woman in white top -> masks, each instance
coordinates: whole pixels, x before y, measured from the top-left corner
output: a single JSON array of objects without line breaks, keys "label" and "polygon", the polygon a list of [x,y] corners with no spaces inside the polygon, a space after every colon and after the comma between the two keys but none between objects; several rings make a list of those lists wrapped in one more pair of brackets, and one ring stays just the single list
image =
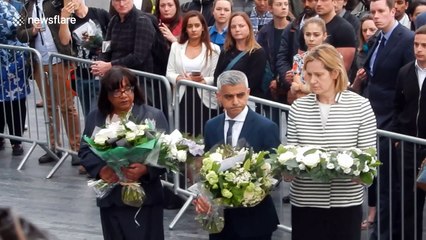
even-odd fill
[{"label": "woman in white top", "polygon": [[[220,51],[220,47],[210,42],[208,28],[204,17],[197,11],[191,11],[185,14],[183,21],[182,30],[179,41],[172,44],[167,67],[167,72],[166,76],[174,87],[179,80],[188,80],[209,85],[213,85],[213,77]],[[179,120],[179,129],[195,136],[202,134],[202,128],[211,115],[211,109],[217,109],[217,104],[214,96],[205,91],[197,90],[197,95],[192,87],[181,87],[178,91],[180,97],[179,102],[180,117]]]},{"label": "woman in white top", "polygon": [[[317,145],[329,150],[345,149],[353,147],[364,149],[376,146],[376,120],[368,99],[347,90],[348,80],[341,55],[335,48],[328,44],[323,44],[310,50],[304,59],[303,71],[305,79],[311,89],[312,93],[298,99],[291,105],[288,122],[288,143],[300,146]],[[304,177],[295,177],[292,182],[290,190],[290,198],[292,206],[292,240],[304,240],[308,239],[325,240],[359,240],[361,236],[361,230],[359,224],[362,218],[363,186],[353,179],[335,178],[328,182],[320,182]]]}]

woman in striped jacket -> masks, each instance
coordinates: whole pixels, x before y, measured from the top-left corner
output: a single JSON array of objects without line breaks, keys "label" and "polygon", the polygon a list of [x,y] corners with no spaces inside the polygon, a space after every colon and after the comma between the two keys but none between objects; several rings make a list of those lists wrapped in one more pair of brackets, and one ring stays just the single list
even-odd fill
[{"label": "woman in striped jacket", "polygon": [[[312,93],[295,101],[291,107],[288,126],[288,143],[301,146],[314,145],[330,150],[334,150],[353,147],[364,149],[376,146],[376,120],[368,99],[362,97],[352,92],[347,90],[348,79],[341,55],[331,45],[325,44],[314,48],[306,55],[304,65],[305,79],[309,85]],[[292,208],[292,240],[300,239],[359,240],[361,236],[359,225],[362,219],[363,186],[353,179],[333,179],[329,182],[318,182],[308,178],[295,177],[292,182],[290,192]]]}]

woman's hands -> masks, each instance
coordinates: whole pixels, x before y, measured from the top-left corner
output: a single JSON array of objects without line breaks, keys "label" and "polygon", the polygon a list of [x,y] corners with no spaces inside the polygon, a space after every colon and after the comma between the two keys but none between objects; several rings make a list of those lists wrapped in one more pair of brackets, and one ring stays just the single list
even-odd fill
[{"label": "woman's hands", "polygon": [[194,76],[190,74],[186,73],[182,74],[184,75],[178,75],[176,79],[176,81],[183,80],[190,80],[200,83],[204,83],[205,85],[206,81],[203,79],[205,78],[201,75]]},{"label": "woman's hands", "polygon": [[161,23],[159,27],[159,28],[163,35],[169,42],[174,43],[172,42],[177,42],[177,38],[173,35],[169,28],[163,23]]},{"label": "woman's hands", "polygon": [[139,163],[132,163],[126,168],[121,168],[122,171],[126,179],[133,181],[138,181],[142,176],[146,175],[148,171],[146,165]]},{"label": "woman's hands", "polygon": [[200,196],[193,200],[193,204],[194,204],[196,209],[195,209],[197,213],[202,214],[206,214],[210,212],[211,210],[211,206],[208,202],[206,198],[202,196]]},{"label": "woman's hands", "polygon": [[107,166],[103,166],[105,167],[102,167],[99,173],[99,175],[101,179],[108,183],[115,183],[119,181],[119,177],[118,176],[111,167]]}]

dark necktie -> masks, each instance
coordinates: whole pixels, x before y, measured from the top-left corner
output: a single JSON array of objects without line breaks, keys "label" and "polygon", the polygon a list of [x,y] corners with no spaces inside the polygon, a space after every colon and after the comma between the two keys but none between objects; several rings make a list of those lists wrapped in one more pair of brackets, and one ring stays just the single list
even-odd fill
[{"label": "dark necktie", "polygon": [[381,37],[377,52],[376,56],[376,60],[374,61],[378,61],[377,60],[385,45],[386,41],[386,39],[382,33]]},{"label": "dark necktie", "polygon": [[226,144],[233,146],[232,145],[232,128],[235,122],[234,120],[227,120],[228,122],[228,128],[226,136]]}]

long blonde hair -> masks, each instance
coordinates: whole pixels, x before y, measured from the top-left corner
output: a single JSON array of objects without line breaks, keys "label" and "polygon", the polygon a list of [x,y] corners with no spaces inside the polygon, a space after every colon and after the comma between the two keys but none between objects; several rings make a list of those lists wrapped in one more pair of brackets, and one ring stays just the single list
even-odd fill
[{"label": "long blonde hair", "polygon": [[243,12],[236,12],[231,15],[228,26],[228,30],[226,38],[224,45],[224,49],[225,51],[229,51],[231,49],[235,46],[236,46],[236,42],[234,38],[233,39],[231,31],[232,33],[231,27],[232,19],[238,16],[241,16],[249,27],[249,34],[246,39],[246,45],[247,47],[245,51],[249,53],[250,54],[261,47],[257,42],[254,35],[253,27],[249,18],[247,14]]}]

